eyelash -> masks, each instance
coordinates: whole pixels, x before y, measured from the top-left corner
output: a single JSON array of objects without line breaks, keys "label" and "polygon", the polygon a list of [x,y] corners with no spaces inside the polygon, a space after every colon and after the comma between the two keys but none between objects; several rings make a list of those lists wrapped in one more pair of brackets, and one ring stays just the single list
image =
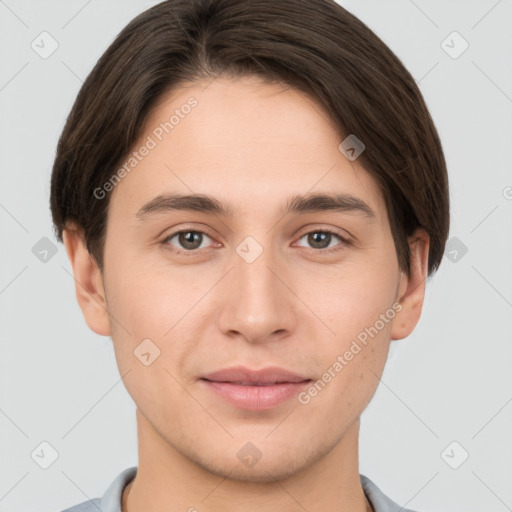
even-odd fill
[{"label": "eyelash", "polygon": [[[334,247],[321,249],[309,248],[317,253],[330,253],[338,251],[342,249],[340,246],[351,246],[351,241],[334,231],[326,229],[318,229],[316,230],[309,231],[301,235],[298,240],[299,240],[312,233],[320,233],[329,234],[339,239],[341,243]],[[177,235],[184,233],[198,233],[206,235],[213,240],[214,236],[207,230],[200,230],[189,228],[191,229],[183,229],[175,232],[167,236],[161,243],[166,249],[170,247],[169,241]],[[188,256],[192,256],[199,253],[200,249],[190,250],[181,250],[172,248],[171,251],[177,254]]]}]

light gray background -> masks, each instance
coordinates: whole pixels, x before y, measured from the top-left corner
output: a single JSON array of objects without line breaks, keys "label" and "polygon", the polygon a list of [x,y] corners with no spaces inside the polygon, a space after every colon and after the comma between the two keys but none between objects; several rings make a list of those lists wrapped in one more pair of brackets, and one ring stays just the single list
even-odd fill
[{"label": "light gray background", "polygon": [[[407,339],[396,343],[376,395],[362,417],[360,469],[398,503],[419,511],[512,511],[512,346],[512,1],[351,0],[339,2],[371,27],[402,60],[419,83],[440,134],[448,163],[452,205],[451,237],[457,237],[468,249],[464,256],[458,247],[450,246],[452,262],[446,255],[438,274],[429,282],[423,315],[415,332]],[[73,0],[0,0],[0,160],[1,184],[0,195],[1,257],[0,275],[1,339],[0,376],[0,511],[56,511],[101,494],[122,469],[137,464],[135,408],[121,381],[109,338],[98,336],[87,328],[75,298],[74,283],[63,245],[55,243],[48,206],[50,173],[58,136],[82,82],[113,38],[135,15],[158,2],[151,1]],[[43,60],[30,46],[42,31],[48,31],[60,46],[51,56]],[[30,455],[45,440],[58,451],[58,459],[47,469],[40,468]],[[468,50],[454,60],[440,45],[455,30],[470,44]],[[57,254],[42,263],[31,250],[42,237],[48,237],[58,248]],[[464,449],[470,456],[457,470],[448,466],[459,461]],[[441,454],[452,441],[459,443],[452,452]],[[461,41],[448,42],[457,50]]]}]

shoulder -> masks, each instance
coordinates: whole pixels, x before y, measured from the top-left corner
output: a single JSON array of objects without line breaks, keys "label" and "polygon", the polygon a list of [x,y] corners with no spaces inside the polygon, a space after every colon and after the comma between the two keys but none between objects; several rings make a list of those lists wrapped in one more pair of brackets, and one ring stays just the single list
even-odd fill
[{"label": "shoulder", "polygon": [[111,483],[101,498],[95,498],[78,504],[64,510],[61,512],[98,512],[98,510],[105,512],[121,512],[121,497],[124,489],[135,476],[138,468],[135,466],[123,470]]},{"label": "shoulder", "polygon": [[61,512],[96,512],[101,509],[100,507],[101,501],[100,497],[95,499],[86,501],[66,509]]},{"label": "shoulder", "polygon": [[363,490],[368,500],[372,505],[374,512],[414,512],[413,510],[407,509],[399,505],[382,492],[378,486],[374,482],[364,475],[360,474],[360,478]]}]

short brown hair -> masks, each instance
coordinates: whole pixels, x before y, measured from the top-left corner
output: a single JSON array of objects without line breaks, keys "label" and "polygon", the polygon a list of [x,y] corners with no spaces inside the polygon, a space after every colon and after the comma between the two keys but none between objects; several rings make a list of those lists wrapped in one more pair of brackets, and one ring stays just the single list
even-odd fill
[{"label": "short brown hair", "polygon": [[60,241],[67,222],[74,221],[83,228],[88,250],[102,270],[109,197],[98,201],[92,192],[107,181],[138,139],[151,109],[162,95],[183,83],[223,76],[256,75],[273,82],[278,81],[306,93],[324,107],[344,137],[354,133],[366,147],[358,160],[376,181],[384,197],[400,267],[409,274],[411,265],[408,238],[419,227],[424,228],[430,238],[428,274],[436,270],[441,261],[449,229],[449,196],[446,164],[438,134],[417,84],[398,58],[372,30],[332,0],[169,0],[158,4],[134,18],[121,32],[101,57],[81,88],[60,137],[51,178],[51,211],[57,237]]}]

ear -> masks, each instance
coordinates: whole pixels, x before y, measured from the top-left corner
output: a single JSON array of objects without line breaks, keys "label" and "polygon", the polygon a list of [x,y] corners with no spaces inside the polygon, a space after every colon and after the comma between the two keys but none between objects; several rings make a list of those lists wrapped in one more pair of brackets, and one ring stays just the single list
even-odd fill
[{"label": "ear", "polygon": [[111,336],[110,324],[101,272],[96,262],[87,250],[83,233],[83,230],[74,224],[70,224],[63,230],[63,241],[73,270],[77,299],[87,324],[91,330],[100,335]]},{"label": "ear", "polygon": [[411,253],[411,266],[410,277],[402,271],[398,289],[397,300],[402,307],[393,320],[391,331],[391,340],[397,340],[402,339],[410,335],[419,321],[424,301],[426,280],[428,268],[429,237],[424,229],[419,229],[409,238],[409,242]]}]

